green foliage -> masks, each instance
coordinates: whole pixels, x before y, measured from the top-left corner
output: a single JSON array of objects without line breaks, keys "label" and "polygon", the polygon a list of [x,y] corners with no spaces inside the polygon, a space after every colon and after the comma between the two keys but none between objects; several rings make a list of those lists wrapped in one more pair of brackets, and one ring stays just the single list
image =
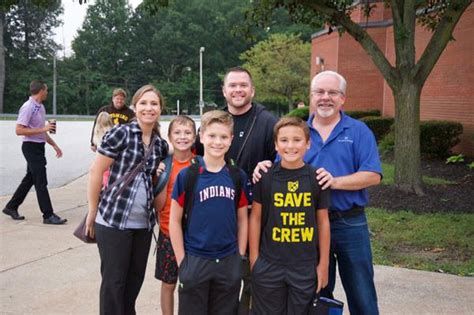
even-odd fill
[{"label": "green foliage", "polygon": [[[460,138],[459,138],[463,131],[462,124],[457,122],[441,121],[422,121],[420,124],[420,149],[422,154],[428,157],[440,158],[444,158],[449,155],[451,149],[460,142]],[[390,132],[382,138],[379,144],[379,152],[383,155],[393,151],[395,144],[394,132]]]},{"label": "green foliage", "polygon": [[474,162],[472,162],[468,164],[468,168],[472,170],[474,170]]},{"label": "green foliage", "polygon": [[304,121],[308,120],[309,116],[309,107],[304,107],[302,108],[297,108],[288,113],[286,116],[291,117],[298,117],[304,120]]},{"label": "green foliage", "polygon": [[391,131],[391,128],[394,123],[394,118],[389,117],[385,117],[367,116],[369,117],[364,117],[360,118],[361,121],[367,124],[367,125],[371,130],[374,134],[377,141],[378,142],[380,142],[384,137],[386,135]]},{"label": "green foliage", "polygon": [[302,42],[297,35],[273,34],[267,40],[259,42],[249,50],[241,54],[241,59],[246,62],[242,65],[251,72],[256,90],[256,99],[261,102],[270,101],[284,103],[288,104],[290,110],[292,109],[294,101],[298,99],[307,99],[309,80],[308,74],[310,66],[308,62],[311,55],[311,44]]},{"label": "green foliage", "polygon": [[460,138],[459,138],[463,131],[462,123],[445,121],[436,121],[424,121],[420,123],[420,134],[421,138],[420,140],[421,152],[430,156],[437,157],[444,157],[448,156],[451,149],[460,142]]},{"label": "green foliage", "polygon": [[35,1],[20,0],[9,6],[9,10],[5,12],[4,21],[4,28],[5,70],[6,76],[4,96],[4,112],[17,112],[19,108],[29,95],[29,83],[34,79],[43,79],[50,87],[52,84],[52,63],[54,52],[59,47],[52,39],[54,27],[60,26],[59,15],[63,12],[60,1],[51,0]]},{"label": "green foliage", "polygon": [[465,276],[474,274],[474,234],[465,231],[471,231],[474,223],[474,214],[459,214],[443,213],[417,214],[407,211],[389,212],[385,210],[376,208],[367,208],[368,221],[373,234],[372,241],[374,260],[374,264],[380,264],[432,271],[442,270],[445,272]]},{"label": "green foliage", "polygon": [[446,164],[458,164],[464,162],[464,158],[463,154],[459,154],[457,155],[453,155],[447,158],[446,160]]},{"label": "green foliage", "polygon": [[374,110],[355,111],[344,111],[345,114],[355,119],[359,119],[364,117],[373,116],[377,116],[377,117],[381,116],[381,114],[380,110],[372,109]]}]

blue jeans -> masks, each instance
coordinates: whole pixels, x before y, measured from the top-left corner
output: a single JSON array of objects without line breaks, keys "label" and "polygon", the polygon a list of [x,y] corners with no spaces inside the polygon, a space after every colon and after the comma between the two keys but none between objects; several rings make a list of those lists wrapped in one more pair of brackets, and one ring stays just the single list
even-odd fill
[{"label": "blue jeans", "polygon": [[336,272],[336,259],[340,277],[345,291],[349,308],[351,315],[363,314],[366,315],[375,315],[379,314],[377,303],[377,296],[374,283],[374,275],[370,242],[368,227],[365,212],[364,214],[349,218],[339,218],[331,221],[331,244],[329,274],[329,282],[328,286],[322,293],[323,296],[331,296],[335,286]]}]

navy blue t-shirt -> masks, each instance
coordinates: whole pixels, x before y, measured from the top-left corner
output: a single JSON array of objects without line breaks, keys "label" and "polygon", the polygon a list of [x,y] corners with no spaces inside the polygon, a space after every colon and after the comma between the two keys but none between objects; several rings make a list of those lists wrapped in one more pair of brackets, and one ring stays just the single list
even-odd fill
[{"label": "navy blue t-shirt", "polygon": [[[199,169],[199,174],[196,185],[197,185],[194,195],[193,206],[190,217],[188,218],[187,227],[184,233],[184,243],[185,253],[200,257],[211,259],[221,259],[238,252],[237,230],[237,211],[235,207],[234,199],[237,195],[235,189],[228,167],[224,166],[219,172],[214,173],[206,170],[203,160],[201,160],[202,164]],[[185,192],[185,179],[188,168],[184,168],[178,175],[173,190],[172,197],[180,206],[184,208]],[[242,191],[240,195],[239,208],[249,205],[248,204],[246,188],[247,177],[244,171],[240,170],[242,185],[241,183]]]}]

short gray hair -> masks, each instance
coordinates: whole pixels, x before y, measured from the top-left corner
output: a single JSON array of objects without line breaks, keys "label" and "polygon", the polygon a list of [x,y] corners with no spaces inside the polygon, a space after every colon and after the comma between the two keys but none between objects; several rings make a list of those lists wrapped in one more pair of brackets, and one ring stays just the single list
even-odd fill
[{"label": "short gray hair", "polygon": [[338,73],[334,71],[327,70],[319,73],[315,76],[313,78],[311,82],[311,90],[313,90],[317,80],[324,76],[331,76],[336,77],[339,81],[339,88],[341,92],[345,94],[346,92],[347,83],[344,77]]}]

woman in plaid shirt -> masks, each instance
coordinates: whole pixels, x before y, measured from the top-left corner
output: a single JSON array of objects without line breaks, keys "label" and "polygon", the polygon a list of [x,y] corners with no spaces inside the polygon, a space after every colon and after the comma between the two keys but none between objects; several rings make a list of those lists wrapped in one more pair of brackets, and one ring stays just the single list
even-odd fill
[{"label": "woman in plaid shirt", "polygon": [[[162,94],[150,84],[139,89],[133,97],[131,103],[136,113],[136,119],[128,124],[118,125],[111,129],[104,137],[89,173],[88,192],[88,201],[89,207],[86,232],[90,237],[96,237],[100,255],[102,280],[100,291],[100,314],[135,314],[135,302],[143,282],[152,235],[152,230],[156,222],[153,207],[153,194],[152,177],[159,163],[168,154],[168,145],[158,134],[158,121],[164,105]],[[111,189],[102,191],[102,174],[110,168],[109,186],[135,168],[144,159],[146,150],[152,150],[145,165],[123,190],[123,181]],[[154,146],[150,147],[155,137]]]}]

